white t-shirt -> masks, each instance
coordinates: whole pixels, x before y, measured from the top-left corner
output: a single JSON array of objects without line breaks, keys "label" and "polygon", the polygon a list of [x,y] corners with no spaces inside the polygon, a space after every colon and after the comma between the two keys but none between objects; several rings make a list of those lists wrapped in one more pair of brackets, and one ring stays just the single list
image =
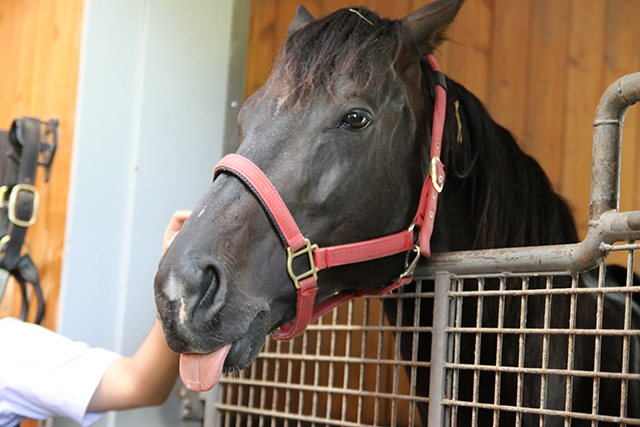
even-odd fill
[{"label": "white t-shirt", "polygon": [[45,419],[52,417],[66,417],[86,426],[98,420],[102,413],[86,413],[87,407],[106,370],[120,355],[101,348],[91,348],[85,343],[72,341],[62,336],[37,325],[22,322],[12,318],[0,319],[0,426],[14,426],[26,418]]}]

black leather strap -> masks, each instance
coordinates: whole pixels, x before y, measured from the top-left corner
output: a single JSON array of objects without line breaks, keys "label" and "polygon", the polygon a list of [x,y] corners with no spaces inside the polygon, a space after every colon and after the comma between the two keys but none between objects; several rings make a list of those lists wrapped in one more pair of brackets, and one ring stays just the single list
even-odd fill
[{"label": "black leather strap", "polygon": [[[40,284],[38,271],[29,254],[22,254],[23,245],[28,227],[35,221],[39,196],[34,186],[41,150],[47,150],[50,154],[46,166],[50,165],[55,149],[57,132],[54,136],[54,141],[52,145],[42,143],[41,139],[42,125],[39,119],[30,117],[24,117],[14,120],[10,133],[0,133],[0,167],[2,206],[0,217],[0,274],[0,300],[4,292],[9,275],[13,275],[19,283],[23,299],[21,319],[26,320],[29,302],[26,284],[30,283],[34,290],[38,305],[35,322],[40,323],[44,314],[44,300]],[[57,119],[48,122],[57,128]]]}]

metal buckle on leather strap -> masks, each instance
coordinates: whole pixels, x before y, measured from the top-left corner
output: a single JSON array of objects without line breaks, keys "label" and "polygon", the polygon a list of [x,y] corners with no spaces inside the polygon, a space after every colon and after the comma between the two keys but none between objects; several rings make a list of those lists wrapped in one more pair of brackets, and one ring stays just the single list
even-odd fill
[{"label": "metal buckle on leather strap", "polygon": [[[293,253],[290,246],[287,247],[287,269],[296,289],[300,289],[300,281],[312,276],[317,280],[317,272],[320,270],[316,268],[313,251],[319,248],[317,244],[311,245],[309,240],[305,239],[306,246]],[[293,271],[292,263],[295,258],[304,254],[308,254],[309,266],[309,270],[297,276]]]},{"label": "metal buckle on leather strap", "polygon": [[[39,205],[39,192],[33,185],[27,184],[16,184],[13,188],[10,195],[8,205],[8,216],[10,221],[17,226],[26,228],[34,224],[36,221]],[[16,207],[19,194],[22,191],[33,194],[33,202],[31,215],[28,220],[19,219],[16,215]]]},{"label": "metal buckle on leather strap", "polygon": [[442,191],[444,183],[444,177],[438,173],[438,164],[442,164],[442,163],[438,156],[433,156],[430,162],[430,173],[433,186],[435,190],[439,193]]}]

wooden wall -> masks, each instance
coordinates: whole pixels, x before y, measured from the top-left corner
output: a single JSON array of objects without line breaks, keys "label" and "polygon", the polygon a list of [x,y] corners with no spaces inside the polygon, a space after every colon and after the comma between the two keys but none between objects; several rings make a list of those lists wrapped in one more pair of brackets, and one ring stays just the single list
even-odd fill
[{"label": "wooden wall", "polygon": [[[573,207],[581,238],[587,232],[590,184],[592,124],[596,106],[604,90],[615,80],[625,74],[640,71],[640,0],[467,0],[448,33],[449,41],[442,45],[436,55],[445,73],[463,84],[482,100],[496,121],[511,130],[525,151],[537,159],[550,177],[555,189],[567,199]],[[358,1],[336,0],[253,0],[252,5],[251,25],[245,94],[250,95],[265,82],[276,54],[285,38],[288,25],[294,15],[297,4],[302,3],[317,18],[339,8],[357,5]],[[640,210],[640,106],[629,110],[625,124],[622,155],[621,211]],[[364,4],[384,17],[400,18],[430,1],[424,0],[363,0],[358,4]]]},{"label": "wooden wall", "polygon": [[[53,330],[56,324],[60,277],[63,254],[63,247],[75,113],[83,4],[83,0],[10,0],[0,2],[0,129],[9,129],[14,118],[25,116],[33,116],[45,121],[55,116],[60,119],[58,150],[55,155],[48,184],[43,182],[44,170],[39,167],[36,184],[41,196],[40,209],[36,224],[29,229],[26,239],[31,249],[31,255],[38,268],[47,306],[43,326]],[[15,285],[10,284],[0,306],[0,317],[19,315],[21,302]]]}]

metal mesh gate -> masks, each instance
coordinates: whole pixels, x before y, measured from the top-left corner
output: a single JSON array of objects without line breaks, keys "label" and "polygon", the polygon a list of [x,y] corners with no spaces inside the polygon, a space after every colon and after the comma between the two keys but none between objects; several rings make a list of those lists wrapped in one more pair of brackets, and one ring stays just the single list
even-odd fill
[{"label": "metal mesh gate", "polygon": [[[634,259],[640,248],[640,211],[618,213],[619,140],[625,110],[640,98],[640,72],[617,81],[604,95],[594,121],[594,169],[592,176],[592,216],[588,235],[580,244],[438,254],[416,271],[414,283],[386,297],[353,301],[324,316],[301,336],[288,343],[267,340],[262,354],[250,369],[223,377],[214,391],[206,396],[205,426],[353,426],[358,425],[385,426],[586,425],[640,425],[640,402],[629,399],[640,394],[640,285],[634,282],[633,271],[640,269]],[[626,271],[606,265],[605,258],[612,252],[626,253]]]},{"label": "metal mesh gate", "polygon": [[[251,369],[226,377],[221,381],[224,385],[220,401],[216,404],[220,417],[220,425],[390,425],[392,419],[403,425],[420,424],[417,406],[429,400],[416,392],[418,371],[423,370],[428,373],[429,362],[419,362],[417,354],[407,361],[400,356],[400,340],[395,338],[398,333],[408,334],[416,343],[420,332],[432,333],[430,327],[420,327],[417,320],[414,325],[402,326],[392,325],[382,316],[381,299],[366,299],[351,302],[340,307],[313,325],[300,337],[288,343],[268,339],[262,354]],[[419,285],[415,292],[387,295],[384,301],[402,309],[402,298],[410,298],[412,302],[432,298],[433,292],[421,290]]]},{"label": "metal mesh gate", "polygon": [[[606,266],[602,266],[583,279],[592,285],[586,288],[578,288],[578,274],[570,275],[541,274],[531,275],[510,274],[493,276],[450,276],[448,297],[451,310],[445,328],[446,334],[442,415],[453,425],[598,425],[595,421],[606,421],[618,425],[640,425],[637,397],[640,384],[639,351],[640,318],[632,303],[632,292],[640,292],[638,284],[634,286],[630,275],[620,283],[612,284],[613,278],[604,281]],[[629,250],[629,266],[633,268],[633,250]],[[604,398],[611,403],[607,409],[601,403]],[[629,401],[630,390],[637,401]]]}]

